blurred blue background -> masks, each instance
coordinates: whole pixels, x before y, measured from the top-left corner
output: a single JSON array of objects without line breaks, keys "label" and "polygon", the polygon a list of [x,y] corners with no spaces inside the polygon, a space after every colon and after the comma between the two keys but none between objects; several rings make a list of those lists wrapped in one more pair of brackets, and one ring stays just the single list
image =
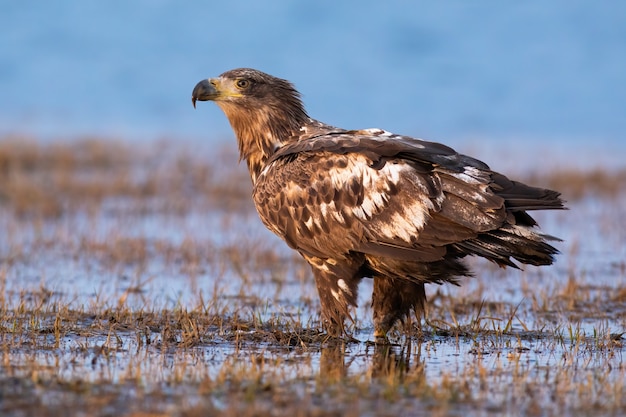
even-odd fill
[{"label": "blurred blue background", "polygon": [[235,67],[247,65],[293,81],[301,92],[311,116],[345,128],[377,127],[456,145],[465,141],[493,143],[551,143],[557,146],[624,146],[626,126],[626,1],[614,0],[600,2],[568,0],[508,2],[492,1],[292,1],[286,0],[229,2],[148,0],[70,1],[38,2],[25,0],[0,2],[0,133],[30,134],[38,138],[70,138],[85,135],[141,140],[163,137],[225,141],[232,136],[229,125],[217,107],[203,103],[194,112],[189,98],[197,81]]}]

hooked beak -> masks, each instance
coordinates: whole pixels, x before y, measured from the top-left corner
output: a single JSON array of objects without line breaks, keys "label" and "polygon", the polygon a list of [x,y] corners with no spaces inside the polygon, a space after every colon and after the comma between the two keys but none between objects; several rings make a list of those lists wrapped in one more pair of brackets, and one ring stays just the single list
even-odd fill
[{"label": "hooked beak", "polygon": [[196,84],[193,90],[192,95],[192,103],[195,109],[196,105],[196,101],[204,101],[215,100],[220,94],[219,90],[216,87],[218,84],[215,79],[205,79]]}]

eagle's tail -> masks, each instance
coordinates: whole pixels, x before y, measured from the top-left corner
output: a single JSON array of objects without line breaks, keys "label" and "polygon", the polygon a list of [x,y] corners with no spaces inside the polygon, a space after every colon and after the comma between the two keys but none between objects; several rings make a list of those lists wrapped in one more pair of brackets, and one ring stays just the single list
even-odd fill
[{"label": "eagle's tail", "polygon": [[561,240],[552,236],[539,233],[527,226],[512,225],[508,224],[499,229],[479,234],[476,238],[453,244],[457,251],[463,254],[469,254],[483,257],[501,266],[508,266],[519,268],[513,259],[524,264],[537,265],[551,265],[554,261],[554,256],[560,252],[547,242]]},{"label": "eagle's tail", "polygon": [[535,210],[558,209],[565,209],[564,205],[565,201],[561,197],[560,193],[553,190],[537,187],[530,186],[520,182],[510,180],[502,174],[493,172],[492,177],[495,183],[492,187],[498,196],[504,198],[507,210],[515,215],[517,223],[533,226],[537,223],[525,211]]},{"label": "eagle's tail", "polygon": [[560,252],[547,242],[561,240],[555,237],[539,233],[534,227],[538,223],[525,211],[530,210],[565,209],[564,203],[559,192],[548,189],[530,186],[519,182],[510,180],[506,177],[495,172],[491,175],[495,183],[492,187],[497,195],[505,199],[505,206],[509,216],[504,225],[497,229],[481,233],[475,238],[452,244],[461,255],[471,254],[481,256],[494,262],[501,266],[509,266],[519,268],[513,259],[523,264],[538,265],[551,265],[554,261],[554,256]]}]

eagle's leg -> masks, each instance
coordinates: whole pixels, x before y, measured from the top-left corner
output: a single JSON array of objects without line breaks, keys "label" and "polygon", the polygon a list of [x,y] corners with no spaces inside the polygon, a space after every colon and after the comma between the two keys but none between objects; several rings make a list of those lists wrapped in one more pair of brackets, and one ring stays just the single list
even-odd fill
[{"label": "eagle's leg", "polygon": [[346,318],[352,319],[350,315],[350,307],[357,307],[357,287],[363,276],[361,270],[361,263],[356,260],[340,260],[305,257],[312,267],[320,300],[323,325],[324,329],[331,335],[338,336],[345,333],[344,322]]},{"label": "eagle's leg", "polygon": [[374,335],[377,338],[385,338],[388,332],[398,320],[402,321],[409,315],[412,308],[418,316],[422,315],[425,308],[426,298],[424,284],[404,279],[394,278],[379,276],[375,276],[372,300],[373,316],[375,330]]}]

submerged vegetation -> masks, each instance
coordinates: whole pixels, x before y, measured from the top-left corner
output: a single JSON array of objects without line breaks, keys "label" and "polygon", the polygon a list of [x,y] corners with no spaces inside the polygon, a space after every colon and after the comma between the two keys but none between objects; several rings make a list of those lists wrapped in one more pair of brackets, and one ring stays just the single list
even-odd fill
[{"label": "submerged vegetation", "polygon": [[623,415],[626,411],[626,365],[623,358],[626,321],[626,170],[537,172],[520,179],[562,191],[571,210],[539,214],[538,219],[547,231],[564,239],[556,266],[542,269],[504,270],[477,259],[471,261],[478,276],[459,287],[430,286],[428,319],[396,328],[389,345],[374,345],[369,311],[370,283],[364,281],[350,339],[335,339],[321,333],[316,292],[307,266],[261,225],[250,200],[251,182],[233,151],[170,142],[136,145],[99,139],[44,144],[17,137],[0,140],[0,416],[56,415],[123,416],[200,416],[217,414],[238,416],[405,415]]}]

